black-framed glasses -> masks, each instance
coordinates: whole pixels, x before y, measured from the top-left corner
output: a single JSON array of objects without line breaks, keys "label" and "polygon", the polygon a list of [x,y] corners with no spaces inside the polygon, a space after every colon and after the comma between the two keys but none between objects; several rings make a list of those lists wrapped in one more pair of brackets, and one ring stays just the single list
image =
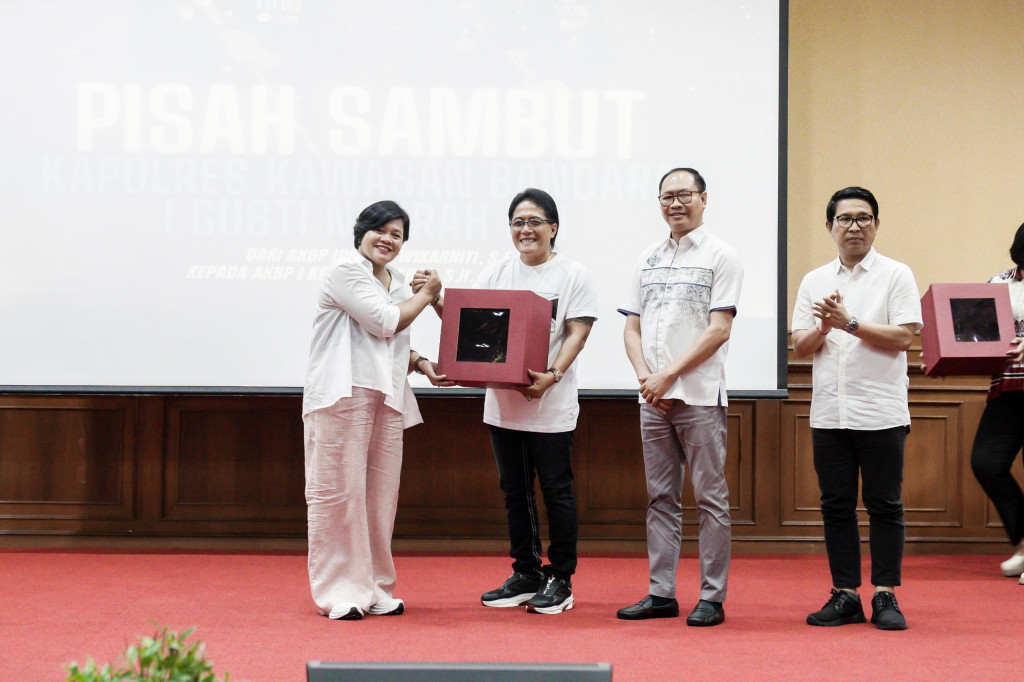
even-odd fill
[{"label": "black-framed glasses", "polygon": [[691,203],[694,196],[700,194],[700,192],[694,191],[681,191],[676,193],[665,193],[658,196],[660,204],[667,207],[672,205],[675,200],[677,200],[683,205],[687,205]]},{"label": "black-framed glasses", "polygon": [[524,219],[518,218],[510,222],[511,226],[517,229],[521,229],[527,226],[531,228],[536,228],[545,223],[550,223],[551,221],[544,219],[536,218]]},{"label": "black-framed glasses", "polygon": [[874,220],[874,216],[869,214],[863,214],[856,217],[845,215],[836,216],[834,219],[836,224],[843,228],[850,228],[855,221],[860,228],[866,228],[872,225]]}]

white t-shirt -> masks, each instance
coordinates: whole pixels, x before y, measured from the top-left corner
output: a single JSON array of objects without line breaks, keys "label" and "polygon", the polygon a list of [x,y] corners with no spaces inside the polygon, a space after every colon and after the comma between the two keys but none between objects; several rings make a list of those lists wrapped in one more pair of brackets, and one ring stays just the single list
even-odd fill
[{"label": "white t-shirt", "polygon": [[[826,342],[813,356],[810,426],[814,428],[869,430],[878,430],[910,425],[906,352],[880,349],[840,329],[833,329],[826,337]],[[922,324],[920,300],[915,280],[908,266],[879,254],[873,249],[850,271],[838,259],[808,273],[801,282],[793,312],[792,331],[811,329],[818,326],[810,305],[838,290],[848,312],[860,322],[872,322],[885,325],[913,324],[919,329]]]},{"label": "white t-shirt", "polygon": [[377,390],[385,394],[385,404],[401,413],[406,428],[423,422],[407,378],[411,344],[409,327],[396,334],[400,313],[397,305],[413,295],[398,270],[387,267],[392,277],[389,292],[373,275],[371,263],[354,248],[340,256],[331,266],[323,281],[317,304],[303,399],[303,416],[315,410],[329,407],[342,398],[351,397],[353,386]]},{"label": "white t-shirt", "polygon": [[[485,268],[478,277],[475,284],[476,288],[521,290],[529,290],[553,302],[553,308],[547,367],[529,368],[543,373],[554,361],[566,336],[565,319],[584,317],[597,318],[598,313],[596,289],[585,267],[561,254],[538,266],[529,266],[515,253]],[[575,429],[579,411],[577,392],[577,364],[575,360],[565,371],[561,381],[552,385],[539,400],[527,401],[523,395],[513,389],[500,389],[490,388],[486,390],[483,421],[487,424],[509,429],[545,433],[567,432]]]},{"label": "white t-shirt", "polygon": [[[681,238],[678,244],[669,237],[644,250],[638,259],[626,301],[619,307],[619,313],[640,315],[641,343],[645,361],[652,372],[660,371],[686,352],[708,327],[711,311],[736,310],[743,278],[742,267],[736,250],[704,227],[700,226]],[[681,400],[690,405],[705,406],[728,405],[725,371],[728,343],[724,343],[714,354],[694,369],[679,376],[664,394],[664,398]]]}]

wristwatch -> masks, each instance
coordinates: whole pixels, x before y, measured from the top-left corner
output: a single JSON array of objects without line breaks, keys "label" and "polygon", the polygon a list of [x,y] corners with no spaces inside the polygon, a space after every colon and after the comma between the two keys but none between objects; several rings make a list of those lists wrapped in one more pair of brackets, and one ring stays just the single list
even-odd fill
[{"label": "wristwatch", "polygon": [[563,374],[561,371],[553,367],[546,370],[554,375],[555,383],[559,383],[562,380]]},{"label": "wristwatch", "polygon": [[856,334],[859,328],[859,324],[856,317],[854,315],[844,328],[844,331],[851,334]]}]

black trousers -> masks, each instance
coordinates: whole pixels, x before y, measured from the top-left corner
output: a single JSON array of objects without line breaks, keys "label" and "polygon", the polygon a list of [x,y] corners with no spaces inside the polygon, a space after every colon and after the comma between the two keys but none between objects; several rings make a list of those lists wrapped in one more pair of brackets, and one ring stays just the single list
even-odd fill
[{"label": "black trousers", "polygon": [[1024,536],[1024,495],[1021,488],[1011,474],[1011,466],[1024,445],[1024,391],[1012,391],[1001,395],[988,402],[982,416],[972,448],[971,465],[976,478],[994,505],[1003,523],[1010,542],[1016,546]]},{"label": "black trousers", "polygon": [[[566,580],[575,573],[577,563],[578,521],[573,489],[572,454],[573,432],[549,433],[535,433],[490,426],[490,434],[502,491],[505,497],[505,506],[510,539],[510,552],[514,571],[530,575],[552,575]],[[548,517],[550,542],[547,554],[549,565],[542,567],[538,517],[534,489],[535,476],[539,483]]]},{"label": "black trousers", "polygon": [[862,585],[860,539],[857,515],[858,477],[863,483],[862,498],[869,515],[869,544],[871,555],[871,583],[876,586],[897,586],[901,584],[901,570],[905,539],[904,511],[902,501],[902,477],[905,439],[910,427],[901,426],[882,430],[812,429],[814,461],[819,483],[826,549],[834,587],[855,589]]}]

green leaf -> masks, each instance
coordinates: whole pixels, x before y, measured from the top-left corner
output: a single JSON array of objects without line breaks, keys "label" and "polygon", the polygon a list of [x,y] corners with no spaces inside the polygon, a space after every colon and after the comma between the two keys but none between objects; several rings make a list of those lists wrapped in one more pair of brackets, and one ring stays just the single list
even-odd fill
[{"label": "green leaf", "polygon": [[[67,682],[127,682],[131,680],[148,680],[165,682],[218,682],[211,663],[204,658],[205,644],[199,641],[185,641],[196,631],[194,626],[180,633],[162,627],[153,637],[139,637],[137,643],[129,645],[121,655],[117,669],[108,664],[98,669],[91,656],[81,669],[75,661],[67,665]],[[228,682],[229,677],[226,671],[223,680]]]}]

